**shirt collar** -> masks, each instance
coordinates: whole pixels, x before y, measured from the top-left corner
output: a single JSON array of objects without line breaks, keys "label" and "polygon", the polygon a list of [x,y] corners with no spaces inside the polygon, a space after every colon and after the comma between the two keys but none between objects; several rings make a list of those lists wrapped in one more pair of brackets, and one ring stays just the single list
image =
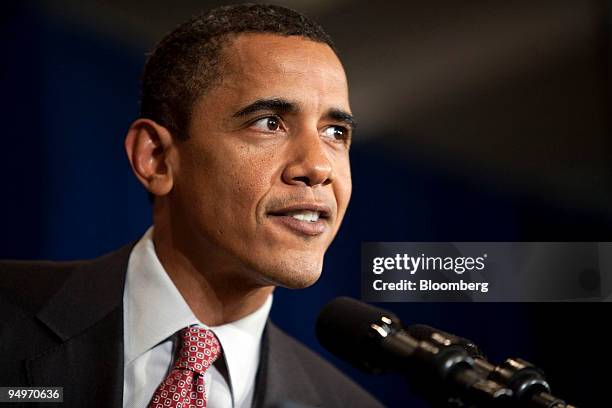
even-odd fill
[{"label": "shirt collar", "polygon": [[211,328],[220,342],[228,369],[234,402],[243,401],[248,398],[253,389],[259,363],[261,339],[272,303],[272,295],[270,295],[262,306],[251,314],[231,323]]},{"label": "shirt collar", "polygon": [[[129,258],[124,296],[125,365],[129,365],[141,355],[165,340],[184,327],[196,324],[207,327],[198,320],[164,269],[156,254],[153,241],[153,227],[151,227],[134,247]],[[259,349],[261,337],[272,305],[272,296],[270,295],[264,304],[253,313],[231,323],[211,328],[219,339],[225,356],[232,385],[235,390],[244,388],[242,382],[250,381],[249,376],[243,375],[245,358],[255,363],[255,371],[259,361]]]}]

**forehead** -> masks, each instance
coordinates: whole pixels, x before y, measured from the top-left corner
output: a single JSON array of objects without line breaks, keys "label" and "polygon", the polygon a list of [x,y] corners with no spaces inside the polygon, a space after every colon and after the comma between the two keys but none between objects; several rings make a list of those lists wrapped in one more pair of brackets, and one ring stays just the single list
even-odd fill
[{"label": "forehead", "polygon": [[221,51],[221,89],[241,100],[252,100],[270,96],[287,98],[298,103],[324,105],[331,105],[348,111],[348,87],[344,70],[336,54],[327,44],[312,41],[303,37],[295,36],[283,36],[271,34],[241,34],[232,39]]}]

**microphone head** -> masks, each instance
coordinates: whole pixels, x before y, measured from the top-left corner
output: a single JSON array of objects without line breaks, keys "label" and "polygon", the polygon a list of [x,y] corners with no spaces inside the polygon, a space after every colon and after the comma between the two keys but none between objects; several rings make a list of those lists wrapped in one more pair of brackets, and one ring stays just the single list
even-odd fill
[{"label": "microphone head", "polygon": [[394,314],[348,297],[339,297],[328,303],[320,312],[316,325],[316,336],[321,345],[333,354],[347,361],[357,367],[368,372],[380,372],[381,370],[375,362],[384,358],[380,343],[386,335],[401,329],[401,322]]}]

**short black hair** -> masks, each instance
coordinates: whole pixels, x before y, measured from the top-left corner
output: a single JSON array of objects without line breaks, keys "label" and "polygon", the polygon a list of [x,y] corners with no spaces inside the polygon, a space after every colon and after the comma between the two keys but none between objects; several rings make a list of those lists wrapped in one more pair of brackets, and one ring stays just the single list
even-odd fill
[{"label": "short black hair", "polygon": [[219,81],[221,74],[219,70],[220,56],[223,45],[230,40],[232,36],[242,33],[270,33],[285,36],[301,36],[313,41],[327,44],[336,52],[331,39],[321,26],[300,13],[280,6],[259,4],[239,4],[219,7],[191,18],[168,34],[157,44],[149,55],[144,68],[141,81],[140,117],[152,119],[168,129],[179,140],[185,140],[193,106],[197,99]]}]

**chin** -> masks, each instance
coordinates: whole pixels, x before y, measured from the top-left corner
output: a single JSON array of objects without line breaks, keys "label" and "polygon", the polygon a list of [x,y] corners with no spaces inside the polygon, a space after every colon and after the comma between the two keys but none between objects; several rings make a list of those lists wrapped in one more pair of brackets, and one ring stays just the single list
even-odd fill
[{"label": "chin", "polygon": [[290,289],[301,289],[306,288],[312,285],[318,280],[321,275],[323,262],[322,257],[314,259],[311,257],[298,257],[288,259],[278,260],[267,268],[261,272],[267,282],[269,282],[275,286],[284,287]]}]

